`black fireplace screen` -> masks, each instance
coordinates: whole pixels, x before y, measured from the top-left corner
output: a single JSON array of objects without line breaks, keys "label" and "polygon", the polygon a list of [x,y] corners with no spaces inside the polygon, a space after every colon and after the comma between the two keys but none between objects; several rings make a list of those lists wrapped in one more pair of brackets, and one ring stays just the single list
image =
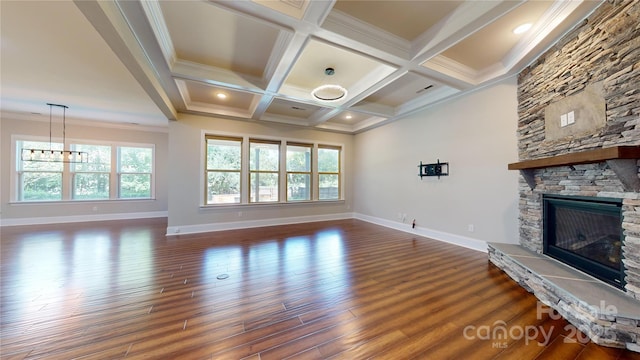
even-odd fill
[{"label": "black fireplace screen", "polygon": [[544,231],[543,237],[544,253],[615,286],[622,288],[624,284],[622,261],[622,247],[621,200],[605,198],[545,195],[543,199],[544,209],[543,227]]}]

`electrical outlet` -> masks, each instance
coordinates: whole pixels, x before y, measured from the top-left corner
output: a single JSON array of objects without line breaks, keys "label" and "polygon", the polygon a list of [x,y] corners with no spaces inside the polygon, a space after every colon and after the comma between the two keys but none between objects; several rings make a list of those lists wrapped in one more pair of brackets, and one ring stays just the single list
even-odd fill
[{"label": "electrical outlet", "polygon": [[574,111],[572,111],[567,114],[567,125],[570,125],[575,123],[575,115]]},{"label": "electrical outlet", "polygon": [[468,224],[468,232],[474,232],[475,230],[475,228],[473,224]]}]

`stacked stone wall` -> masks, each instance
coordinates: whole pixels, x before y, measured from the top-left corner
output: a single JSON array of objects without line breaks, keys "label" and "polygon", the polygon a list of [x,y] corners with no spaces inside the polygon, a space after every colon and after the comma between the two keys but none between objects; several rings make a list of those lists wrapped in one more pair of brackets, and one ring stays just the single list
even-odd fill
[{"label": "stacked stone wall", "polygon": [[[518,135],[518,152],[521,161],[605,147],[625,145],[640,145],[640,0],[615,1],[604,2],[593,14],[532,64],[521,72],[518,81],[519,116]],[[623,198],[624,257],[626,290],[630,296],[640,299],[640,193],[625,190],[622,184],[605,162],[592,164],[538,169],[534,173],[536,185],[533,191],[521,176],[520,185],[520,243],[530,249],[538,252],[542,251],[542,194],[556,194]],[[583,91],[587,86],[600,82],[604,85],[602,93],[606,104],[606,120],[603,127],[553,140],[545,140],[545,108],[551,104]]]},{"label": "stacked stone wall", "polygon": [[[520,160],[525,160],[615,145],[636,145],[640,143],[640,0],[606,2],[589,18],[565,37],[546,53],[519,74],[518,100],[519,104],[518,147]],[[597,131],[567,137],[553,141],[545,141],[545,108],[552,103],[584,90],[586,86],[603,81],[603,90],[606,103],[606,125]]]}]

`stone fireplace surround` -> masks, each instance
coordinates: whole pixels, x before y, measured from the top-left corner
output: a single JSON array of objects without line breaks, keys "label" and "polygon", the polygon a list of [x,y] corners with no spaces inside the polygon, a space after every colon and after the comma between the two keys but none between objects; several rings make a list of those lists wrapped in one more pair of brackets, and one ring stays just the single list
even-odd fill
[{"label": "stone fireplace surround", "polygon": [[[624,292],[542,254],[542,194],[547,193],[573,194],[577,193],[605,197],[615,196],[623,199],[623,225],[625,237],[631,242],[629,247],[623,245],[623,252],[628,257],[624,261],[632,271],[638,256],[633,247],[637,239],[632,236],[637,215],[640,210],[640,178],[638,174],[638,159],[640,155],[640,146],[621,146],[562,155],[510,164],[508,168],[522,172],[521,191],[525,196],[527,202],[521,202],[521,210],[525,209],[526,220],[538,226],[521,227],[521,245],[489,243],[489,260],[504,271],[526,289],[531,292],[543,303],[553,308],[597,344],[608,346],[626,348],[640,353],[640,301],[634,299],[638,294],[636,286],[629,283],[630,291]],[[590,183],[590,191],[575,185],[576,181]],[[609,190],[615,189],[621,192],[601,191],[605,186],[596,184],[607,184]]]},{"label": "stone fireplace surround", "polygon": [[[553,308],[597,344],[616,347],[624,347],[640,353],[640,200],[638,156],[612,158],[609,152],[620,147],[638,147],[640,143],[640,0],[607,0],[586,19],[518,75],[518,144],[519,162],[509,165],[511,169],[520,171],[519,206],[520,237],[519,245],[489,243],[489,259],[537,297],[543,303]],[[623,211],[625,287],[622,291],[584,274],[542,254],[542,194],[572,195],[617,198],[622,199]],[[545,110],[554,105],[562,105],[561,114],[574,110],[580,113],[580,101],[571,98],[595,86],[604,103],[599,125],[577,131],[571,127],[559,128],[550,136]]]}]

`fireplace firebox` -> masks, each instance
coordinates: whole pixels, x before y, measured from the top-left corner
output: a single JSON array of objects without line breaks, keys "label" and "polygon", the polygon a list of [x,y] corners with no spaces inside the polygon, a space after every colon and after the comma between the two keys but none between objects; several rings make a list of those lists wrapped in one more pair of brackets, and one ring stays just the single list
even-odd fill
[{"label": "fireplace firebox", "polygon": [[618,288],[624,289],[624,270],[622,260],[622,244],[623,240],[622,223],[622,203],[621,199],[573,196],[551,195],[543,195],[543,253],[552,257]]}]

